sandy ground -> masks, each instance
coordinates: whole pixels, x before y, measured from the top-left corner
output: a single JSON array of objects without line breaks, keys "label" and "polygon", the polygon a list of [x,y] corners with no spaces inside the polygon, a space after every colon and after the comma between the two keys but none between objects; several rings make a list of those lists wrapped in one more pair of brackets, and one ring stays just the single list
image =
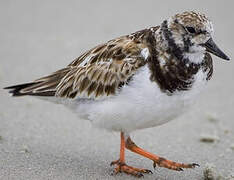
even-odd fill
[{"label": "sandy ground", "polygon": [[[233,41],[234,21],[230,19],[234,17],[232,1],[172,1],[163,1],[159,3],[155,1],[86,1],[82,3],[77,1],[22,1],[0,1],[0,119],[0,180],[56,179],[60,180],[65,179],[136,179],[123,174],[111,176],[112,168],[108,164],[113,160],[117,160],[119,153],[119,134],[110,133],[93,128],[89,122],[80,120],[68,110],[61,105],[56,105],[30,97],[18,98],[10,98],[6,91],[1,90],[5,86],[32,80],[61,68],[69,63],[82,52],[99,43],[115,37],[158,24],[164,19],[177,12],[194,9],[199,10],[209,15],[213,21],[216,29],[215,38],[218,45],[232,58],[234,54]],[[199,97],[198,102],[189,112],[176,120],[160,127],[135,132],[132,136],[136,143],[146,149],[173,160],[183,162],[197,162],[202,166],[193,170],[186,170],[182,172],[176,172],[161,168],[156,168],[153,175],[145,175],[145,179],[203,179],[203,173],[206,163],[211,163],[216,167],[217,173],[226,179],[234,177],[234,129],[233,110],[234,104],[233,61],[226,62],[214,57],[215,70],[213,79],[209,84],[206,91]],[[127,162],[131,165],[152,169],[152,162],[127,152]],[[201,142],[201,138],[211,141],[215,142]]]}]

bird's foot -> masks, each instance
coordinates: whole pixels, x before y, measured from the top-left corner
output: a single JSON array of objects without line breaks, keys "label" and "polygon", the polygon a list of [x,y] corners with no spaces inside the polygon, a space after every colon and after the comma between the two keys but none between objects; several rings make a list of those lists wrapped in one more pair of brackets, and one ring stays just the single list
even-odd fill
[{"label": "bird's foot", "polygon": [[192,168],[199,167],[199,164],[194,163],[190,164],[186,164],[174,162],[161,157],[157,157],[154,161],[153,159],[153,166],[155,169],[157,165],[160,167],[168,168],[169,169],[179,171],[183,171],[183,168]]},{"label": "bird's foot", "polygon": [[190,164],[186,164],[174,162],[166,159],[162,157],[156,155],[152,153],[148,152],[143,149],[139,147],[132,141],[130,137],[128,137],[125,147],[131,151],[149,159],[151,159],[153,162],[153,167],[155,168],[157,164],[160,167],[168,168],[169,169],[179,171],[183,171],[183,168],[194,168],[199,165],[195,163]]},{"label": "bird's foot", "polygon": [[131,166],[129,166],[124,163],[122,163],[119,160],[111,162],[111,165],[116,165],[116,166],[114,170],[114,174],[117,174],[123,172],[127,174],[128,174],[138,177],[142,177],[144,176],[143,173],[152,174],[153,174],[151,170],[145,169],[136,168]]}]

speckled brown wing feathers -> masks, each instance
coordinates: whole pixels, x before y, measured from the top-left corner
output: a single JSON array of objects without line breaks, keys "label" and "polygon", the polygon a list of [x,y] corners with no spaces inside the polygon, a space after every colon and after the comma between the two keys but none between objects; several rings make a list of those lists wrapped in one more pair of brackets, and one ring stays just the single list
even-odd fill
[{"label": "speckled brown wing feathers", "polygon": [[133,40],[126,36],[123,37],[109,41],[108,43],[96,47],[75,60],[69,65],[71,69],[59,84],[56,89],[56,96],[61,97],[67,97],[72,98],[79,94],[86,97],[93,97],[106,96],[115,94],[120,86],[122,86],[129,81],[129,80],[141,66],[145,65],[146,61],[141,54],[141,50],[147,46],[142,43],[137,43]]},{"label": "speckled brown wing feathers", "polygon": [[128,36],[123,36],[117,39],[111,40],[104,44],[102,44],[88,51],[76,59],[65,68],[58,71],[48,76],[40,78],[31,83],[24,84],[8,87],[8,89],[12,89],[11,92],[14,96],[30,95],[41,96],[51,96],[71,98],[78,97],[83,97],[87,98],[94,97],[99,97],[113,95],[123,86],[129,82],[129,81],[139,68],[146,64],[146,60],[142,53],[142,49],[147,48],[146,38],[144,38],[146,29],[144,30]]}]

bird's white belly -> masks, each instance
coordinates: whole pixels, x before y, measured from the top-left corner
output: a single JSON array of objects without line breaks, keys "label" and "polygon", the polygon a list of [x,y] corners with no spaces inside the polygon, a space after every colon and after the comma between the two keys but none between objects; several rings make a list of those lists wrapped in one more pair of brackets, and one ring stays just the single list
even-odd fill
[{"label": "bird's white belly", "polygon": [[175,118],[180,115],[188,108],[202,88],[206,81],[205,78],[205,74],[201,71],[197,74],[195,78],[195,82],[191,90],[187,91],[179,92],[175,92],[173,95],[169,96],[165,93],[162,93],[156,83],[149,80],[149,71],[147,66],[141,69],[139,73],[135,75],[133,81],[127,86],[122,89],[121,90],[118,95],[103,100],[95,101],[88,101],[78,102],[76,106],[76,110],[79,116],[86,119],[92,121],[93,125],[97,127],[104,128],[108,130],[120,131],[129,132],[139,129],[147,128],[157,126],[165,123]]}]

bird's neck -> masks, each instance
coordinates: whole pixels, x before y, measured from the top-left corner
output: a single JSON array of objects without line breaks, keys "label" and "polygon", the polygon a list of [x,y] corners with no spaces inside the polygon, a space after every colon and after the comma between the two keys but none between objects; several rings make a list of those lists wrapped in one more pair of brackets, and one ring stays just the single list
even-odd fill
[{"label": "bird's neck", "polygon": [[200,70],[209,71],[212,67],[212,63],[208,62],[210,58],[205,56],[204,52],[197,50],[199,49],[195,49],[191,52],[182,52],[173,45],[171,45],[175,47],[170,47],[170,43],[165,42],[163,34],[162,29],[158,29],[155,33],[155,45],[152,51],[152,57],[148,60],[148,65],[151,72],[150,80],[156,82],[162,91],[171,94],[177,91],[185,91],[191,89],[194,82],[194,77]]}]

